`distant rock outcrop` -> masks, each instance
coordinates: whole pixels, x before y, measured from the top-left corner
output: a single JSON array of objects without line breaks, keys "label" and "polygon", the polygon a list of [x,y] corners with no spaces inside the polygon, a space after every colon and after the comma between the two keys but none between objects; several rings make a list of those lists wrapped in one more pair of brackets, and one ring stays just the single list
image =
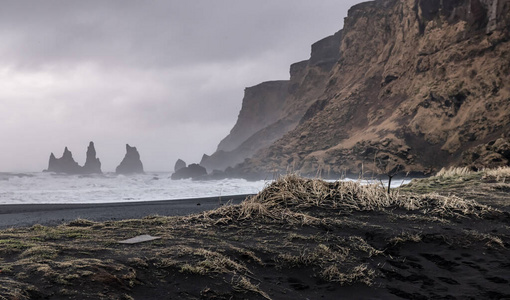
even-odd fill
[{"label": "distant rock outcrop", "polygon": [[174,167],[174,172],[176,172],[181,169],[184,168],[186,168],[187,164],[181,159],[178,159],[175,164]]},{"label": "distant rock outcrop", "polygon": [[66,146],[62,156],[62,157],[57,159],[52,152],[49,159],[48,169],[44,170],[46,172],[51,172],[69,174],[88,174],[101,173],[101,164],[98,158],[96,158],[96,153],[93,142],[90,142],[87,152],[87,157],[85,165],[82,168],[74,159],[71,152]]},{"label": "distant rock outcrop", "polygon": [[207,173],[206,169],[198,164],[190,164],[188,167],[182,168],[177,171],[171,175],[171,179],[173,180],[186,179],[190,178],[194,179],[199,177],[202,176],[207,175]]},{"label": "distant rock outcrop", "polygon": [[44,171],[59,173],[72,174],[80,174],[83,172],[82,167],[78,165],[78,163],[74,160],[71,152],[65,147],[62,157],[57,159],[52,152],[49,159],[48,169]]},{"label": "distant rock outcrop", "polygon": [[127,174],[144,173],[143,165],[140,159],[140,155],[137,150],[136,147],[132,147],[128,144],[126,144],[126,154],[124,158],[120,164],[116,169],[116,174]]},{"label": "distant rock outcrop", "polygon": [[100,158],[96,158],[96,151],[94,145],[95,144],[91,141],[89,144],[86,155],[86,160],[85,164],[82,169],[82,173],[88,174],[101,173],[102,173],[101,168],[101,163],[99,159]]}]

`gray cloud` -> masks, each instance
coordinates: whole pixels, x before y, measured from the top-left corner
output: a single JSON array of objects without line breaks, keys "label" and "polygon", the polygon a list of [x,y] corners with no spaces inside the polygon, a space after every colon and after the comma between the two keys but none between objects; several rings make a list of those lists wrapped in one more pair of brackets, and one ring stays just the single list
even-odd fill
[{"label": "gray cloud", "polygon": [[312,1],[296,0],[274,1],[205,0],[183,1],[138,1],[130,0],[90,1],[64,0],[24,1],[0,0],[0,137],[3,146],[0,152],[0,171],[39,170],[45,167],[50,152],[60,155],[64,146],[69,146],[79,163],[83,163],[87,142],[93,140],[106,171],[112,171],[124,156],[124,144],[129,143],[138,147],[148,170],[169,170],[179,156],[190,162],[199,160],[203,152],[211,153],[233,125],[240,110],[244,87],[268,80],[288,79],[288,68],[291,63],[308,58],[312,43],[340,29],[348,8],[359,1]]}]

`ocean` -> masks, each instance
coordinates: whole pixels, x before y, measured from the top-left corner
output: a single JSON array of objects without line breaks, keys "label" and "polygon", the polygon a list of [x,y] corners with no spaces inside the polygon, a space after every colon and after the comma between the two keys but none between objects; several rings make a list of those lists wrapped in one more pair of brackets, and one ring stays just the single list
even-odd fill
[{"label": "ocean", "polygon": [[[228,179],[207,181],[175,180],[170,179],[171,173],[155,172],[148,172],[144,174],[126,176],[113,173],[106,173],[102,175],[60,175],[49,173],[36,172],[32,173],[0,173],[0,204],[41,204],[46,203],[59,204],[82,203],[108,203],[119,202],[168,200],[248,194],[255,194],[261,191],[266,186],[271,183],[271,180],[249,181],[242,179]],[[409,181],[393,181],[391,187],[396,187]]]}]

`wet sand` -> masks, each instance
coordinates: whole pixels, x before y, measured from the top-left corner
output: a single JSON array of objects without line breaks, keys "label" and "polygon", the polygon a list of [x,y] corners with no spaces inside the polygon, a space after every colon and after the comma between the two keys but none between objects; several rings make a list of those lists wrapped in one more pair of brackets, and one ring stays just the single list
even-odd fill
[{"label": "wet sand", "polygon": [[170,216],[174,216],[187,215],[217,208],[225,204],[230,201],[236,205],[251,195],[235,195],[233,196],[228,196],[172,200],[110,203],[92,204],[6,204],[0,205],[0,229],[15,227],[31,226],[35,224],[46,225],[56,225],[75,220],[79,218],[94,221],[105,221],[141,218],[151,215]]}]

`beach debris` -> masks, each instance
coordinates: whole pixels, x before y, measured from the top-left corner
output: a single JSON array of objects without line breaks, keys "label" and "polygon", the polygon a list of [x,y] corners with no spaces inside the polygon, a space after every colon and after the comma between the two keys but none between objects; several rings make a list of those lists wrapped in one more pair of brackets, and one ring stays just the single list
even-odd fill
[{"label": "beach debris", "polygon": [[160,237],[156,237],[149,235],[141,235],[132,238],[120,241],[117,243],[126,244],[135,244],[150,241],[162,238]]}]

